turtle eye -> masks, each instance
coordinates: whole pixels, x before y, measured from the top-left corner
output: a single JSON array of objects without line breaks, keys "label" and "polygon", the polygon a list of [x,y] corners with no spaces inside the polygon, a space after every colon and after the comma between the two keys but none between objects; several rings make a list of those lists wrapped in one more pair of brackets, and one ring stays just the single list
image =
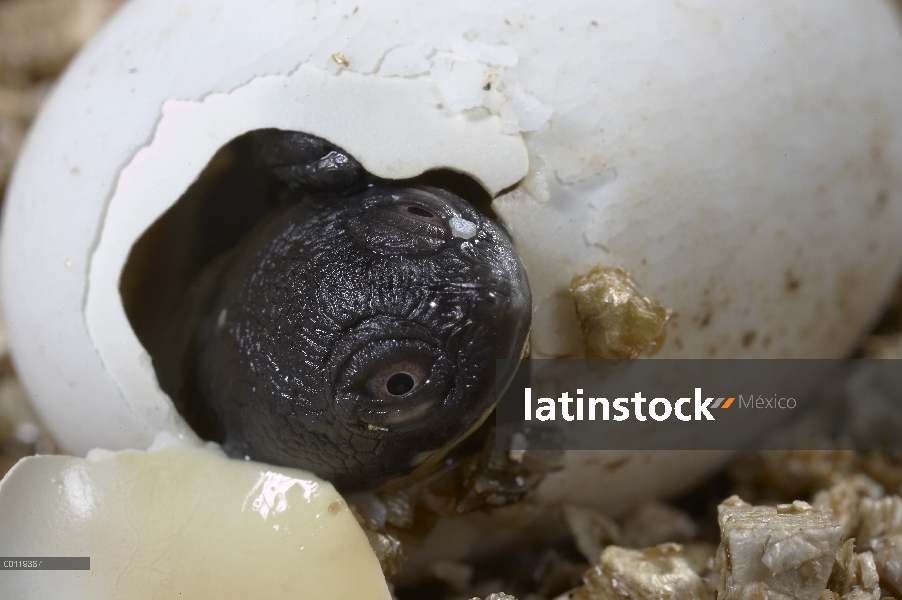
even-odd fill
[{"label": "turtle eye", "polygon": [[420,354],[395,356],[384,365],[380,366],[367,377],[367,382],[365,386],[369,396],[386,401],[397,399],[402,399],[406,396],[416,394],[426,383],[429,377],[433,361],[431,356]]},{"label": "turtle eye", "polygon": [[435,215],[426,210],[416,206],[408,206],[404,208],[406,208],[407,212],[416,216],[433,219]]},{"label": "turtle eye", "polygon": [[405,372],[398,372],[391,376],[386,383],[386,390],[390,395],[400,396],[404,395],[413,389],[417,383],[413,376]]},{"label": "turtle eye", "polygon": [[409,203],[403,203],[394,205],[395,210],[409,218],[445,227],[445,220],[433,211],[420,205]]},{"label": "turtle eye", "polygon": [[435,194],[413,189],[405,189],[388,192],[372,191],[370,200],[364,203],[364,210],[350,221],[348,226],[353,236],[369,247],[380,251],[415,256],[430,254],[451,244],[453,239],[448,222],[456,213],[447,200]]},{"label": "turtle eye", "polygon": [[405,424],[412,425],[430,411],[443,404],[452,385],[455,369],[442,350],[426,340],[415,337],[404,337],[405,331],[395,331],[399,337],[385,338],[371,339],[356,347],[338,370],[335,386],[335,401],[338,412],[352,428],[397,426]]}]

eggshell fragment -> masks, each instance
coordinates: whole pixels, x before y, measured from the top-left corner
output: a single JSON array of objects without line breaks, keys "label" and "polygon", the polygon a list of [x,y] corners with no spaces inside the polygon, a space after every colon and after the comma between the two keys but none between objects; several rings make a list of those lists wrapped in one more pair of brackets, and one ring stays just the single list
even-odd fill
[{"label": "eggshell fragment", "polygon": [[0,483],[0,555],[25,557],[89,556],[91,571],[5,571],[0,579],[0,597],[26,600],[65,597],[74,600],[194,598],[350,598],[388,600],[390,596],[376,557],[347,505],[330,484],[306,472],[228,459],[214,450],[173,442],[149,451],[93,451],[86,459],[58,456],[36,456],[21,460]]}]

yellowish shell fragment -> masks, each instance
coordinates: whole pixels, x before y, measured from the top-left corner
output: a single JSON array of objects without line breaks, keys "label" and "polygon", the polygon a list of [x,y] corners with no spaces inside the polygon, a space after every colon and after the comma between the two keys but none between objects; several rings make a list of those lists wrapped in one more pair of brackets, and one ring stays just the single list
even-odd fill
[{"label": "yellowish shell fragment", "polygon": [[613,268],[597,265],[586,275],[575,277],[571,284],[571,291],[585,340],[587,358],[616,359],[635,358],[641,354],[653,355],[661,348],[666,336],[665,329],[669,314],[661,303],[639,293],[627,272],[618,267]]},{"label": "yellowish shell fragment", "polygon": [[21,557],[90,556],[90,571],[6,571],[0,583],[0,597],[38,599],[60,597],[61,589],[69,599],[281,598],[354,599],[388,600],[390,596],[376,557],[344,500],[330,484],[303,471],[227,459],[215,450],[175,442],[150,451],[93,451],[87,459],[59,456],[39,456],[22,459],[0,483],[0,555]]},{"label": "yellowish shell fragment", "polygon": [[716,565],[722,576],[718,589],[718,598],[729,600],[760,597],[783,597],[801,600],[815,600],[822,598],[842,544],[842,527],[828,515],[814,509],[805,502],[797,501],[790,505],[768,506],[753,506],[744,502],[736,495],[724,501],[718,508],[722,542],[717,552]]},{"label": "yellowish shell fragment", "polygon": [[665,598],[669,600],[708,600],[710,597],[700,577],[690,567],[683,555],[684,548],[677,544],[670,543],[640,550],[635,550],[608,545],[597,559],[595,566],[584,574],[585,586],[575,589],[570,597],[576,600],[605,600],[611,598],[626,600],[655,600]]}]

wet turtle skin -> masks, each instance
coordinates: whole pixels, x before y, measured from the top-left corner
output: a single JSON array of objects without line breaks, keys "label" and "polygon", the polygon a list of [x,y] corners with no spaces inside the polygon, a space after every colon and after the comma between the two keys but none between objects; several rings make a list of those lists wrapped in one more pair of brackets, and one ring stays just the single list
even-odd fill
[{"label": "wet turtle skin", "polygon": [[531,305],[526,273],[506,232],[464,200],[447,191],[433,187],[399,185],[367,175],[354,158],[323,140],[302,133],[274,132],[262,141],[265,164],[293,190],[294,201],[255,229],[205,276],[209,282],[185,367],[192,385],[183,386],[179,403],[231,456],[310,470],[345,491],[375,488],[436,462],[487,418],[495,405],[495,359],[520,357],[529,329]]}]

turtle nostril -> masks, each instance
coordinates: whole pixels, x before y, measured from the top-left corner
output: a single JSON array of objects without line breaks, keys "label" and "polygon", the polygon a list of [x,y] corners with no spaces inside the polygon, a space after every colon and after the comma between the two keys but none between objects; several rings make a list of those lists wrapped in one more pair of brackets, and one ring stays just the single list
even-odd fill
[{"label": "turtle nostril", "polygon": [[396,396],[400,396],[405,394],[412,390],[415,384],[413,377],[409,373],[400,372],[391,376],[386,383],[386,390],[390,394]]}]

